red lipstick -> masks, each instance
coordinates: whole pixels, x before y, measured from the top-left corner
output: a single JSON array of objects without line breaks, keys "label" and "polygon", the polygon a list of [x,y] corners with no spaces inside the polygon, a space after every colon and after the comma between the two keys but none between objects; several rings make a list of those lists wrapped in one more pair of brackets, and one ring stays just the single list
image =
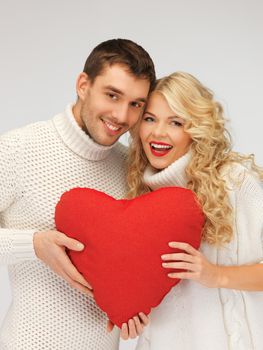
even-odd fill
[{"label": "red lipstick", "polygon": [[150,143],[150,148],[153,155],[157,157],[162,157],[168,154],[173,147],[172,145],[163,142],[159,142],[153,141],[151,142]]}]

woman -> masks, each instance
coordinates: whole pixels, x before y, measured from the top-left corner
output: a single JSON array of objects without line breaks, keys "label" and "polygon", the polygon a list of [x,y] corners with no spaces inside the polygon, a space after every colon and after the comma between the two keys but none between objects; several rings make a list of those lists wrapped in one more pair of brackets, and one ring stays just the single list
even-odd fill
[{"label": "woman", "polygon": [[139,340],[137,349],[166,350],[202,350],[206,349],[221,350],[230,349],[236,350],[263,349],[263,322],[263,247],[263,191],[259,183],[263,178],[263,171],[255,165],[253,156],[243,156],[231,150],[230,136],[226,129],[222,106],[214,100],[212,93],[190,74],[178,72],[160,80],[150,97],[148,105],[138,128],[134,130],[130,156],[128,178],[130,198],[161,187],[174,186],[189,188],[195,193],[206,217],[201,246],[199,251],[184,243],[170,242],[169,245],[175,249],[173,254],[165,254],[162,258],[164,268],[175,269],[168,277],[183,279],[180,283],[172,289],[157,308],[153,309],[150,315],[150,323]]}]

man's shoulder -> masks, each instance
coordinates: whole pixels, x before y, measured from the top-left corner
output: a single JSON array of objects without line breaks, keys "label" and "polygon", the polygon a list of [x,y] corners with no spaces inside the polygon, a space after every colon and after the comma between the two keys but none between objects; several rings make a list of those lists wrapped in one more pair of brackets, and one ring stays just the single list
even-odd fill
[{"label": "man's shoulder", "polygon": [[37,132],[42,130],[49,129],[52,121],[52,119],[48,119],[50,120],[40,121],[34,122],[18,128],[13,129],[4,133],[0,135],[0,138],[1,142],[12,142],[20,140],[22,140],[31,136],[31,135],[34,136]]},{"label": "man's shoulder", "polygon": [[49,120],[38,121],[27,124],[23,126],[12,129],[1,134],[0,136],[3,137],[9,136],[10,138],[11,136],[15,137],[20,134],[23,134],[31,130],[33,130],[39,128],[47,127],[50,123],[53,120],[51,119],[47,119]]}]

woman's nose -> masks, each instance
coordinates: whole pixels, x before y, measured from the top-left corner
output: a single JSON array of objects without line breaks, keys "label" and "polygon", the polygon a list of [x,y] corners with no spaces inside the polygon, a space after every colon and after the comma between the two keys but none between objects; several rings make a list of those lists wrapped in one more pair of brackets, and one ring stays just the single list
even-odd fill
[{"label": "woman's nose", "polygon": [[164,125],[160,123],[158,123],[158,125],[157,123],[152,131],[152,134],[156,137],[162,137],[166,136],[166,129],[165,125]]}]

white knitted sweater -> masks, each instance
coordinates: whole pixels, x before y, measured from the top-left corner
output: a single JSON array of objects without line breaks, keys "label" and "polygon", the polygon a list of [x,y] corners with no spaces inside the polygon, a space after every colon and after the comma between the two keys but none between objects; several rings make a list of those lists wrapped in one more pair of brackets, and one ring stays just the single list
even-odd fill
[{"label": "white knitted sweater", "polygon": [[[157,308],[153,309],[150,315],[150,324],[145,330],[138,343],[137,350],[202,350],[206,349],[221,350],[263,350],[263,292],[250,292],[227,289],[208,288],[196,282],[188,280],[184,280],[174,287]],[[224,265],[238,265],[259,262],[263,261],[263,189],[255,178],[241,164],[223,172],[228,185],[230,199],[234,212],[234,239],[223,248],[218,249],[205,243],[201,243],[201,250],[212,263]],[[144,178],[146,183],[154,190],[162,187],[171,186],[186,187],[187,181],[185,169],[189,161],[190,154],[187,154],[162,171],[156,174],[150,166],[146,171]],[[230,179],[240,180],[236,184]]]},{"label": "white knitted sweater", "polygon": [[116,330],[111,334],[106,333],[106,317],[96,305],[92,299],[70,287],[67,283],[36,258],[32,242],[33,232],[54,229],[54,208],[62,193],[74,187],[91,187],[105,192],[116,198],[122,198],[126,190],[125,175],[126,149],[119,143],[107,148],[96,144],[78,127],[72,113],[72,105],[69,105],[65,112],[48,121],[35,123],[20,129],[12,131],[0,137],[0,263],[8,266],[13,298],[12,303],[1,329],[0,338],[0,350],[109,350],[118,348],[119,336]]}]

